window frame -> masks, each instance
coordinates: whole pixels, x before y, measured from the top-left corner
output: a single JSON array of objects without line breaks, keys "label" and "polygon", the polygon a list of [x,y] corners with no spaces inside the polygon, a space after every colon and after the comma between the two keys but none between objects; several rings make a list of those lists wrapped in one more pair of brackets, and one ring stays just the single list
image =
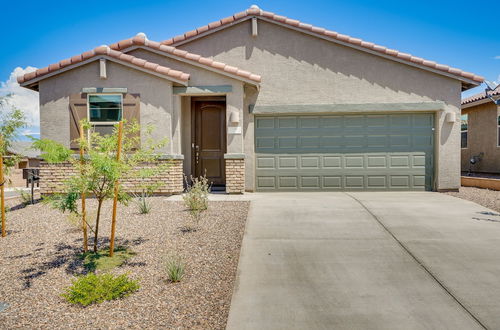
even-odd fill
[{"label": "window frame", "polygon": [[92,125],[101,126],[114,125],[119,123],[121,121],[109,121],[107,122],[91,121],[90,110],[90,97],[93,96],[105,95],[114,96],[119,96],[120,98],[121,110],[120,108],[121,120],[123,120],[124,111],[123,100],[123,94],[119,93],[88,93],[87,96],[87,116],[88,122]]},{"label": "window frame", "polygon": [[[468,113],[464,113],[466,114],[461,114],[460,121],[460,135],[461,149],[468,149],[468,142],[469,138],[468,134],[469,122]],[[466,116],[467,128],[466,130],[462,130],[462,117],[465,116]],[[466,133],[465,147],[462,146],[462,134],[465,133]]]}]

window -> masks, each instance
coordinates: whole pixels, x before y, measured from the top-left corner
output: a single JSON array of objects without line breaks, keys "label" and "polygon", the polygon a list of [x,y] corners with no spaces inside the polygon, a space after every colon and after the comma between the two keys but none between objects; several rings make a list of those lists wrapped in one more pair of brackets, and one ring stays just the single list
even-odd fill
[{"label": "window", "polygon": [[111,134],[113,131],[114,125],[122,119],[122,113],[123,103],[121,94],[88,94],[88,117],[90,122],[94,127],[96,132],[104,135]]},{"label": "window", "polygon": [[97,95],[88,95],[89,113],[89,122],[97,124],[102,123],[106,124],[120,122],[122,115],[122,94],[101,94]]},{"label": "window", "polygon": [[468,114],[463,114],[461,117],[461,148],[467,148],[468,138]]}]

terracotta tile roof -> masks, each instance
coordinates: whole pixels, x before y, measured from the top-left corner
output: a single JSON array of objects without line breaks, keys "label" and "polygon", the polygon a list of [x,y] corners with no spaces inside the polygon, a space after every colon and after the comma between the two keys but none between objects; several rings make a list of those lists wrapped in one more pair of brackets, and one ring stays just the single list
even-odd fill
[{"label": "terracotta tile roof", "polygon": [[184,50],[178,49],[172,46],[164,45],[159,42],[148,40],[144,34],[139,33],[139,34],[132,38],[126,39],[110,45],[110,48],[116,50],[122,50],[134,46],[143,46],[158,50],[187,60],[189,61],[198,63],[226,73],[245,78],[257,83],[261,82],[261,76],[238,68],[233,66],[231,66],[197,54],[190,53]]},{"label": "terracotta tile roof", "polygon": [[479,83],[483,82],[484,78],[469,72],[431,61],[392,49],[345,35],[319,27],[316,27],[299,21],[275,14],[271,12],[264,11],[255,5],[244,11],[211,23],[162,42],[165,45],[174,45],[209,31],[225,26],[229,26],[233,23],[253,16],[260,17],[274,21],[309,32],[328,37],[350,44],[393,57],[404,61],[421,65],[433,69],[472,80]]},{"label": "terracotta tile roof", "polygon": [[141,69],[145,69],[149,71],[182,81],[187,82],[190,76],[189,74],[150,62],[121,52],[117,50],[111,49],[107,46],[101,46],[94,49],[50,65],[49,66],[17,77],[17,81],[21,84],[29,82],[29,81],[60,70],[68,66],[76,64],[98,56],[107,56],[133,65]]},{"label": "terracotta tile roof", "polygon": [[[488,98],[487,97],[486,92],[483,92],[476,94],[466,98],[462,99],[461,104],[464,105],[468,104]],[[491,96],[496,96],[500,95],[500,87],[499,87],[494,90],[492,90],[488,91],[488,95]]]}]

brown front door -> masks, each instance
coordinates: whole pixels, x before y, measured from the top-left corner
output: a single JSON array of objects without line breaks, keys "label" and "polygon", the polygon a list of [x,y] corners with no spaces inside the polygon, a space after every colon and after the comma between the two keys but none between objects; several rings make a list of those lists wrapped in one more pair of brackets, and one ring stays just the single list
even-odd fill
[{"label": "brown front door", "polygon": [[194,101],[194,116],[193,159],[194,171],[195,176],[199,176],[206,175],[208,181],[214,185],[221,185],[225,184],[225,176],[224,155],[226,151],[226,107],[224,101]]}]

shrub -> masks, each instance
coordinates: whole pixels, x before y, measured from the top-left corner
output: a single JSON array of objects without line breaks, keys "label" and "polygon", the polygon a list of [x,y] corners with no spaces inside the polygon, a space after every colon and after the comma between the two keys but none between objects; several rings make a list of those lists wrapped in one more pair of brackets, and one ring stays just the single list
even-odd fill
[{"label": "shrub", "polygon": [[179,282],[183,278],[185,273],[185,269],[184,264],[182,260],[179,256],[171,256],[167,259],[166,266],[168,280],[175,283],[175,282]]},{"label": "shrub", "polygon": [[202,212],[208,208],[208,197],[210,186],[208,183],[208,179],[204,176],[198,177],[200,178],[191,177],[191,183],[190,185],[186,177],[186,181],[187,189],[186,193],[183,197],[184,202],[189,211],[191,215],[196,221],[198,223]]},{"label": "shrub", "polygon": [[69,303],[87,306],[96,303],[101,303],[108,300],[113,300],[127,296],[138,290],[140,286],[137,281],[128,278],[125,274],[117,276],[108,273],[97,275],[93,273],[86,274],[88,275],[80,277],[73,281],[71,286],[67,288],[65,293],[61,294]]}]

